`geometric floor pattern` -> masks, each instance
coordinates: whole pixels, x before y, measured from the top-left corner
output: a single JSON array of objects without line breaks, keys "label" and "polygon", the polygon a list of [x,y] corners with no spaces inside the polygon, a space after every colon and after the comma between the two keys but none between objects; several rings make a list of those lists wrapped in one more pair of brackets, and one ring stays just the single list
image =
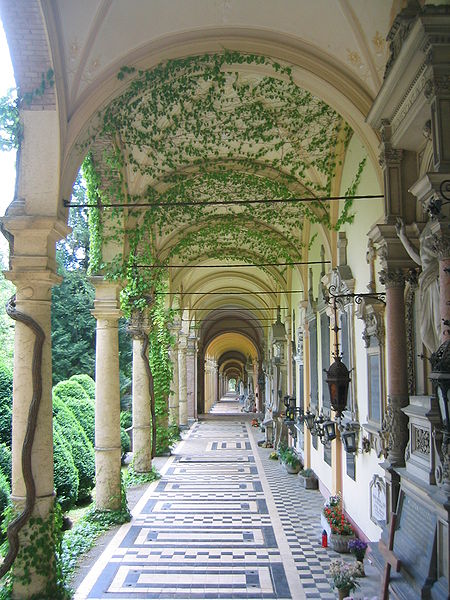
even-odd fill
[{"label": "geometric floor pattern", "polygon": [[134,509],[132,522],[122,527],[75,593],[74,600],[137,599],[261,599],[300,600],[304,598],[336,598],[326,577],[329,562],[335,553],[320,548],[318,527],[321,501],[312,511],[307,505],[311,498],[302,500],[302,493],[319,494],[304,491],[284,474],[278,464],[268,460],[264,450],[258,448],[254,432],[249,424],[237,417],[234,421],[209,420],[195,423],[161,472],[162,478],[150,485]]}]

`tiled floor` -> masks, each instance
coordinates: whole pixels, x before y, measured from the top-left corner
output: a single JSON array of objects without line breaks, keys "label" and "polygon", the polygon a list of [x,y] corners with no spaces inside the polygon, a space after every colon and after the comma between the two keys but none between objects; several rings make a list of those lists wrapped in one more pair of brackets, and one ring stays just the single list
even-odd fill
[{"label": "tiled floor", "polygon": [[[237,417],[234,421],[218,419],[198,422],[190,430],[162,471],[163,479],[150,485],[134,509],[132,522],[122,527],[74,594],[76,600],[149,598],[182,600],[201,599],[277,599],[336,598],[330,587],[326,574],[330,560],[338,555],[320,547],[320,510],[323,502],[319,493],[301,488],[296,476],[287,475],[278,463],[268,460],[268,450],[257,447],[257,439],[263,436],[250,427],[248,420]],[[365,586],[356,597],[370,596],[376,593],[376,577],[361,580]]]}]

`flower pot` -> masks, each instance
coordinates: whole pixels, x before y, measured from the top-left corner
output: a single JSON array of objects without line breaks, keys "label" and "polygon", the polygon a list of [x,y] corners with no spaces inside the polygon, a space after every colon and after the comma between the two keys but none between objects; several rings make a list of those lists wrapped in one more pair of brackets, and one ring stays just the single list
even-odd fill
[{"label": "flower pot", "polygon": [[329,537],[329,544],[332,549],[336,552],[341,553],[349,553],[348,544],[349,541],[355,539],[355,535],[343,535],[331,533]]},{"label": "flower pot", "polygon": [[315,490],[318,489],[318,482],[317,478],[313,476],[311,477],[302,477],[304,489],[311,489]]},{"label": "flower pot", "polygon": [[338,589],[338,594],[339,600],[343,600],[350,595],[351,591],[351,589],[349,588],[344,588],[342,589]]},{"label": "flower pot", "polygon": [[291,465],[292,464],[283,463],[287,473],[293,474],[297,474],[300,471],[301,465],[299,464],[295,466]]},{"label": "flower pot", "polygon": [[356,577],[364,577],[366,576],[364,568],[364,562],[361,560],[357,560],[357,569],[355,573],[356,575]]}]

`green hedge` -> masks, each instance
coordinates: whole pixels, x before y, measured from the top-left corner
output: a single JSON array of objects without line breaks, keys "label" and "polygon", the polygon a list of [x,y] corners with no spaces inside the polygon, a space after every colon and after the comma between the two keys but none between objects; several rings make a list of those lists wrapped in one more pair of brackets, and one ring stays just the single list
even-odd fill
[{"label": "green hedge", "polygon": [[67,441],[71,448],[73,460],[78,471],[79,480],[78,500],[89,499],[91,491],[94,486],[95,468],[95,462],[94,449],[92,444],[89,440],[74,414],[59,397],[54,395],[53,400],[53,415],[57,422],[60,424],[64,438]]},{"label": "green hedge", "polygon": [[95,401],[95,382],[89,375],[85,374],[77,374],[70,377],[69,381],[74,381],[80,384],[88,395],[91,400]]},{"label": "green hedge", "polygon": [[12,370],[0,361],[0,399],[11,399],[12,395],[13,383],[13,377]]},{"label": "green hedge", "polygon": [[120,425],[125,429],[129,429],[132,425],[132,413],[129,411],[121,411],[120,416]]},{"label": "green hedge", "polygon": [[54,420],[53,429],[54,467],[54,482],[57,499],[64,511],[68,510],[74,506],[77,500],[78,495],[79,483],[78,472],[73,460],[69,444],[65,442],[63,429],[56,420]]},{"label": "green hedge", "polygon": [[66,406],[72,411],[88,438],[93,446],[95,442],[95,409],[93,403],[89,400],[82,399],[78,400],[69,399],[65,401]]},{"label": "green hedge", "polygon": [[9,504],[10,500],[10,487],[7,479],[5,475],[0,471],[0,524],[3,519],[3,514],[5,510]]},{"label": "green hedge", "polygon": [[10,447],[11,445],[12,410],[12,400],[13,378],[12,371],[0,361],[0,442],[4,443]]},{"label": "green hedge", "polygon": [[122,455],[130,451],[131,447],[131,444],[130,437],[123,427],[120,428],[121,442],[121,449]]},{"label": "green hedge", "polygon": [[69,399],[77,401],[82,399],[90,401],[90,399],[87,393],[81,384],[76,381],[65,380],[60,382],[53,387],[53,397],[59,398],[65,402]]},{"label": "green hedge", "polygon": [[0,470],[7,479],[10,485],[11,483],[11,476],[12,460],[11,451],[9,447],[4,443],[0,443]]},{"label": "green hedge", "polygon": [[9,447],[11,447],[12,441],[12,409],[6,401],[4,402],[0,401],[0,442],[5,444]]}]

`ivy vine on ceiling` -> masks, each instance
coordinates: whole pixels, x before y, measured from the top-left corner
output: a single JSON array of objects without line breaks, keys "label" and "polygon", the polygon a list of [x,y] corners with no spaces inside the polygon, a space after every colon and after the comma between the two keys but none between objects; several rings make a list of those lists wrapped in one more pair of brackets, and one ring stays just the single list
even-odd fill
[{"label": "ivy vine on ceiling", "polygon": [[[346,201],[339,223],[331,223],[328,206],[319,200],[311,203],[221,205],[220,201],[273,199],[330,194],[335,174],[352,134],[350,127],[332,108],[297,85],[290,68],[264,56],[225,51],[220,53],[171,60],[145,71],[137,71],[132,67],[123,67],[117,75],[120,80],[131,79],[125,91],[110,103],[99,116],[99,125],[86,143],[92,150],[88,169],[96,183],[96,194],[103,204],[127,204],[127,210],[92,211],[91,225],[96,243],[123,238],[125,230],[133,262],[144,259],[152,264],[176,256],[179,260],[192,261],[204,256],[246,260],[257,253],[264,262],[298,261],[302,250],[302,231],[305,219],[331,227],[350,220],[351,200]],[[93,250],[94,268],[124,273],[131,258],[116,256],[115,265],[103,266],[100,251]],[[138,202],[150,202],[157,205],[146,211],[132,208]],[[350,189],[356,189],[363,167],[362,163]],[[197,201],[209,201],[209,205],[195,205]]]}]

